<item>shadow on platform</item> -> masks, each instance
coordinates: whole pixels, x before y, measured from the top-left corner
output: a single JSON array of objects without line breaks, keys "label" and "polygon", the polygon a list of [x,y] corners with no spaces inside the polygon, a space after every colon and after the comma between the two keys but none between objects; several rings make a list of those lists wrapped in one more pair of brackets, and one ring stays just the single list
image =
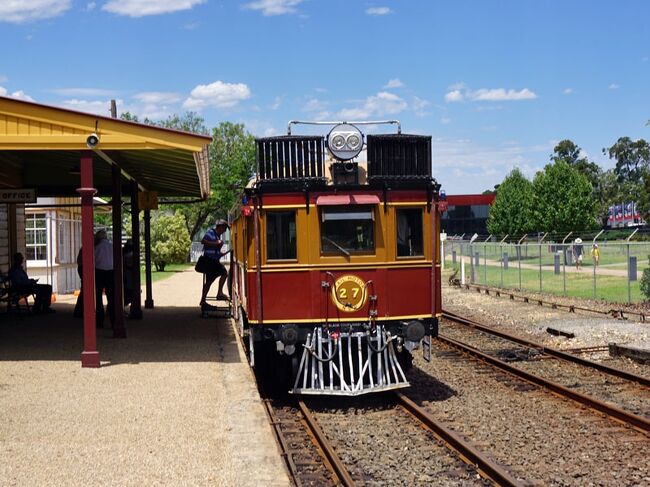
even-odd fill
[{"label": "shadow on platform", "polygon": [[[152,310],[148,309],[143,310],[144,316],[142,320],[125,319],[127,339],[114,339],[112,329],[97,329],[98,348],[102,366],[121,364],[135,364],[143,362],[241,362],[236,337],[227,319],[201,318],[199,307],[167,307],[161,306]],[[49,315],[11,314],[0,312],[0,361],[79,360],[83,347],[83,325],[81,319],[73,317],[73,304],[57,303],[54,307],[58,313]]]}]

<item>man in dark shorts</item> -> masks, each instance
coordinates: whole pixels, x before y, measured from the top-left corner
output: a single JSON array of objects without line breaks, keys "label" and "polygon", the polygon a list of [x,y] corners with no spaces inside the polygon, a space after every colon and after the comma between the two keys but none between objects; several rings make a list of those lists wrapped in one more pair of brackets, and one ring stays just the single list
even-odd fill
[{"label": "man in dark shorts", "polygon": [[215,227],[208,230],[201,241],[204,247],[203,255],[209,259],[210,264],[209,271],[205,273],[206,277],[201,296],[200,307],[207,307],[206,299],[212,283],[219,277],[217,300],[229,300],[229,297],[223,293],[225,283],[227,278],[227,270],[219,260],[224,255],[221,251],[224,243],[222,239],[224,233],[229,228],[228,223],[224,220],[220,219],[215,223]]}]

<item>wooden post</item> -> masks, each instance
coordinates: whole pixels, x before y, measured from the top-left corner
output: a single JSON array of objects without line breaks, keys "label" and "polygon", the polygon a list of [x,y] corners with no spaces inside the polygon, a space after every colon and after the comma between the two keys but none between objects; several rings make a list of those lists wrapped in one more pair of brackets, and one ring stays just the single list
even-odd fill
[{"label": "wooden post", "polygon": [[123,307],[124,307],[123,294],[122,235],[122,207],[121,170],[117,165],[112,165],[112,210],[113,246],[113,262],[114,284],[113,301],[114,311],[113,338],[126,338],[126,328],[125,330]]},{"label": "wooden post", "polygon": [[84,346],[81,356],[82,367],[100,367],[99,353],[97,350],[96,329],[95,285],[94,239],[93,216],[93,198],[97,191],[93,186],[93,154],[89,151],[83,151],[81,155],[80,167],[81,169],[80,186],[77,190],[81,197],[82,213],[82,253],[83,275],[83,295],[84,317],[83,325],[84,331]]},{"label": "wooden post", "polygon": [[133,269],[132,267],[133,289],[132,304],[131,304],[129,317],[132,319],[142,319],[143,315],[141,305],[141,290],[140,267],[140,234],[139,215],[138,186],[137,182],[132,181],[131,186],[131,206],[132,228],[133,256]]}]

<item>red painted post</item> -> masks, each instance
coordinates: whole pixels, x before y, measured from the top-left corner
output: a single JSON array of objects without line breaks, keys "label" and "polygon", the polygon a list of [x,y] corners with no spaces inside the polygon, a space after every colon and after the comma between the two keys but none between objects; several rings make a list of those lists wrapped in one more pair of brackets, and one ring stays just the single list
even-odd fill
[{"label": "red painted post", "polygon": [[144,213],[144,233],[145,255],[145,287],[146,291],[145,298],[145,308],[150,309],[154,308],[154,303],[152,295],[152,277],[151,244],[150,221],[151,219],[150,210],[145,208]]},{"label": "red painted post", "polygon": [[113,298],[114,314],[115,320],[113,324],[113,338],[126,338],[126,331],[124,322],[123,303],[123,277],[122,254],[122,207],[121,170],[118,166],[112,165],[112,181],[113,185],[112,200],[113,255],[113,264],[114,286]]},{"label": "red painted post", "polygon": [[141,305],[141,290],[140,267],[140,236],[139,213],[139,207],[138,194],[139,190],[137,182],[133,181],[131,184],[131,205],[132,227],[133,257],[133,294],[129,317],[132,319],[142,319],[143,315]]},{"label": "red painted post", "polygon": [[81,195],[82,225],[83,302],[84,312],[84,348],[81,355],[81,361],[82,367],[100,367],[100,358],[97,349],[96,329],[95,286],[94,240],[93,213],[93,198],[97,191],[93,186],[93,155],[91,151],[84,151],[81,155],[80,167],[81,171],[80,181],[82,186],[76,190]]}]

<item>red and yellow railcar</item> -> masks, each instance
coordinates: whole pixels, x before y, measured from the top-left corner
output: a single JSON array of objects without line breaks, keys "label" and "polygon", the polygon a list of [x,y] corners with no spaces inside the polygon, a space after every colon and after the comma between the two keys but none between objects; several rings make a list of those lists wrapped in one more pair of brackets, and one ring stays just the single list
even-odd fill
[{"label": "red and yellow railcar", "polygon": [[[233,315],[239,320],[241,333],[248,336],[251,361],[262,374],[272,376],[294,393],[354,395],[408,386],[405,372],[411,365],[411,353],[437,334],[440,308],[439,216],[437,212],[439,187],[431,173],[431,137],[397,133],[364,135],[357,126],[366,122],[335,124],[327,136],[285,136],[257,139],[257,174],[245,190],[242,206],[232,216],[233,265],[231,270]],[[359,157],[365,147],[366,159]]]}]

